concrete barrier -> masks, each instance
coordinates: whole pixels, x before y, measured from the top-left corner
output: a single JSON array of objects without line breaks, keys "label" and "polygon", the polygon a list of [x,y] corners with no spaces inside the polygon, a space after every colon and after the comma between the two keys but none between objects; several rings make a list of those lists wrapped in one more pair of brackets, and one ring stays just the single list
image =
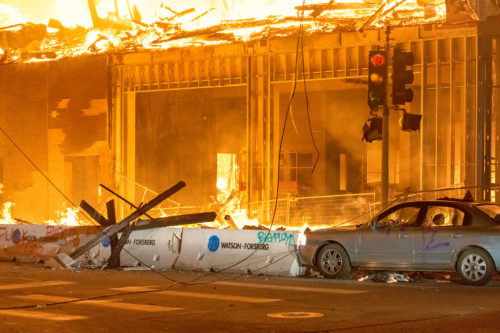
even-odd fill
[{"label": "concrete barrier", "polygon": [[175,267],[180,269],[193,270],[216,271],[223,270],[256,274],[284,276],[297,276],[301,274],[295,250],[298,232],[280,231],[246,230],[195,229],[184,229],[180,255]]},{"label": "concrete barrier", "polygon": [[[199,229],[162,228],[133,231],[120,256],[121,267],[139,266],[143,263],[160,269],[211,270],[221,270],[257,274],[285,276],[299,276],[301,272],[295,251],[298,232],[285,231],[243,230]],[[62,253],[69,254],[101,233],[97,227],[82,227],[8,224],[10,225],[0,225],[0,260],[15,260],[27,262],[35,262],[52,258]],[[106,238],[79,259],[84,264],[99,265],[106,262],[111,252],[110,240]]]},{"label": "concrete barrier", "polygon": [[134,231],[131,234],[128,241],[120,255],[120,266],[139,266],[141,262],[149,266],[153,266],[157,268],[171,269],[177,260],[180,252],[180,247],[183,229],[179,228],[156,228]]},{"label": "concrete barrier", "polygon": [[[71,252],[98,234],[99,230],[94,227],[80,227],[20,224],[5,224],[0,226],[0,260],[14,260],[28,262],[35,262],[53,257],[59,253]],[[98,248],[92,250],[88,255],[95,256]]]}]

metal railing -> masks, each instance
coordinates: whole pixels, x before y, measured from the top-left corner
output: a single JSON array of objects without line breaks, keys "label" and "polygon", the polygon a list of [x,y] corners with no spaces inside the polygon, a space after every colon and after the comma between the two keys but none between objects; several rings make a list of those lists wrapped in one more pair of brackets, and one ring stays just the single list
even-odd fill
[{"label": "metal railing", "polygon": [[[247,225],[257,225],[270,226],[272,222],[273,228],[301,228],[310,227],[314,228],[323,227],[354,225],[367,222],[383,208],[381,202],[377,200],[375,192],[366,193],[302,197],[290,196],[273,200],[246,203],[241,200],[241,196],[237,194],[232,199],[222,203],[214,200],[213,203],[201,206],[183,206],[177,202],[168,200],[150,211],[150,214],[156,217],[216,211],[220,220],[229,215],[237,222],[238,228]],[[460,199],[464,197],[468,191],[474,193],[480,190],[491,191],[493,199],[495,192],[500,190],[500,185],[491,185],[486,188],[474,187],[467,187],[447,188],[414,192],[409,190],[401,193],[389,200],[388,206],[411,200],[433,200],[441,198],[449,198]],[[135,183],[143,192],[143,200],[157,193],[139,184]]]}]

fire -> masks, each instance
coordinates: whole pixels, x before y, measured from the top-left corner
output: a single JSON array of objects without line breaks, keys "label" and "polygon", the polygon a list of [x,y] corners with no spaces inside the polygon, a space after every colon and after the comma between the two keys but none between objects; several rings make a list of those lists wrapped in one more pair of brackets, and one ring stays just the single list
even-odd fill
[{"label": "fire", "polygon": [[51,225],[77,226],[88,225],[89,223],[80,219],[78,215],[79,209],[75,208],[66,207],[65,209],[56,213],[57,219],[53,220],[49,219],[44,221],[44,224]]},{"label": "fire", "polygon": [[[48,219],[43,221],[42,224],[49,225],[79,226],[87,225],[91,225],[90,221],[84,220],[79,217],[79,208],[73,208],[67,207],[62,210],[57,212],[56,213],[57,219]],[[28,221],[23,221],[22,219],[12,218],[13,213],[12,212],[16,204],[12,202],[5,202],[2,206],[0,213],[0,224],[8,224],[31,223]],[[1,191],[1,185],[0,188]]]},{"label": "fire", "polygon": [[[24,61],[41,61],[78,56],[87,53],[94,54],[115,51],[150,49],[163,49],[196,45],[209,45],[296,34],[301,22],[306,32],[359,29],[365,22],[370,21],[370,26],[379,27],[389,24],[397,26],[445,21],[446,15],[445,0],[422,1],[418,0],[391,0],[375,2],[358,0],[344,0],[332,2],[325,0],[307,1],[305,7],[303,0],[257,0],[251,1],[231,0],[173,0],[166,3],[162,0],[137,1],[130,0],[56,0],[50,9],[33,0],[29,6],[20,8],[10,5],[0,5],[0,31],[5,30],[15,31],[30,26],[29,22],[46,24],[46,36],[38,35],[35,43],[30,43],[22,49],[9,51],[9,56],[0,62],[17,62],[22,54]],[[31,59],[26,59],[30,52],[34,52]]]},{"label": "fire", "polygon": [[21,14],[20,9],[11,5],[5,4],[0,4],[0,24],[3,26],[15,25],[21,22],[27,22],[28,20],[25,16]]},{"label": "fire", "polygon": [[12,217],[11,210],[14,205],[15,204],[11,202],[7,202],[2,205],[1,214],[0,224],[14,224],[19,223],[14,219],[12,219]]}]

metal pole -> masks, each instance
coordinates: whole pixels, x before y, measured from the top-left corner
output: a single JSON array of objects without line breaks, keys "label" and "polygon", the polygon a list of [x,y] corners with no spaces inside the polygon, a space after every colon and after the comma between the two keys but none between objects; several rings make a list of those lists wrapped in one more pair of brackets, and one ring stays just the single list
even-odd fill
[{"label": "metal pole", "polygon": [[[389,108],[387,102],[388,98],[387,98],[384,106],[383,117],[382,143],[382,173],[381,177],[382,193],[382,206],[385,208],[388,202],[388,197],[389,169]],[[390,26],[386,26],[386,46],[387,58],[389,58],[389,44]],[[386,88],[388,88],[387,80],[385,81]],[[388,91],[388,89],[385,90]]]},{"label": "metal pole", "polygon": [[388,202],[388,181],[389,175],[388,171],[389,143],[389,109],[387,105],[384,106],[383,119],[382,142],[382,206],[385,208]]}]

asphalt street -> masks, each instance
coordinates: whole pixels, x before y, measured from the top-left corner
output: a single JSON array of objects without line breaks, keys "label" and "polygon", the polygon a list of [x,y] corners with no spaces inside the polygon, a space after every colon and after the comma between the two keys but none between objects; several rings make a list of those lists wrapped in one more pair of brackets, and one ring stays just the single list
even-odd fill
[{"label": "asphalt street", "polygon": [[21,264],[0,262],[0,332],[7,332],[274,332],[496,332],[500,331],[500,279],[496,279],[486,286],[474,287],[463,285],[452,279],[433,278],[414,283],[405,282],[391,283],[351,280],[330,280],[314,278],[284,278],[261,276],[251,276],[181,272],[164,272],[160,274],[148,271],[102,270],[56,270],[45,268],[38,264]]}]

